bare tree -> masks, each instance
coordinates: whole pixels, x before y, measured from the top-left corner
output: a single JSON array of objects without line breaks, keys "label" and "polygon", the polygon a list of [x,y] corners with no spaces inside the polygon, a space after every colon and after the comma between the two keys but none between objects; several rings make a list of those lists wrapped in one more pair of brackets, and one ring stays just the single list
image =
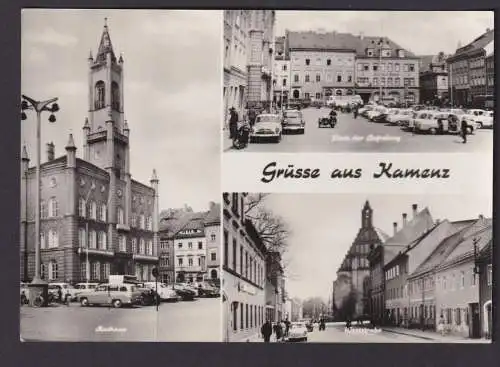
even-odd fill
[{"label": "bare tree", "polygon": [[286,251],[287,247],[287,240],[291,232],[286,222],[280,217],[264,206],[264,200],[268,194],[259,193],[248,195],[247,198],[245,213],[247,218],[251,219],[257,231],[262,239],[268,250],[272,251],[276,251],[283,255]]}]

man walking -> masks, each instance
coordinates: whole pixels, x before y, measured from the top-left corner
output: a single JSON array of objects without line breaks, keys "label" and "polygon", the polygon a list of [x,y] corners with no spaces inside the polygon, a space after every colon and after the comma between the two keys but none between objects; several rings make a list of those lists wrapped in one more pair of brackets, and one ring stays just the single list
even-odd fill
[{"label": "man walking", "polygon": [[237,125],[239,118],[237,113],[234,107],[231,107],[230,112],[229,128],[230,130],[230,138],[231,140],[235,138],[236,138],[237,134],[238,127]]},{"label": "man walking", "polygon": [[461,124],[461,133],[464,145],[466,142],[467,144],[467,132],[468,128],[467,121],[464,119],[462,119]]},{"label": "man walking", "polygon": [[265,320],[267,321],[262,325],[261,329],[261,333],[263,336],[265,344],[270,342],[270,338],[272,334],[272,326],[269,320]]}]

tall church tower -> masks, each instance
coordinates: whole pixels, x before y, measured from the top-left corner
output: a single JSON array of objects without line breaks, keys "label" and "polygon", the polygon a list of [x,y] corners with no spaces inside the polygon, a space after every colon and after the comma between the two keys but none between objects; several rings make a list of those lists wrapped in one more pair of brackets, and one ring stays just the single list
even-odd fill
[{"label": "tall church tower", "polygon": [[373,227],[372,220],[373,212],[368,201],[366,201],[364,206],[362,210],[362,228],[364,229],[368,229]]},{"label": "tall church tower", "polygon": [[119,178],[128,172],[127,162],[129,146],[129,129],[124,119],[123,78],[123,67],[124,61],[122,57],[116,58],[111,41],[106,19],[97,53],[95,60],[91,51],[88,60],[89,67],[88,74],[88,117],[83,128],[84,132],[84,152],[86,160],[104,169],[115,171]]}]

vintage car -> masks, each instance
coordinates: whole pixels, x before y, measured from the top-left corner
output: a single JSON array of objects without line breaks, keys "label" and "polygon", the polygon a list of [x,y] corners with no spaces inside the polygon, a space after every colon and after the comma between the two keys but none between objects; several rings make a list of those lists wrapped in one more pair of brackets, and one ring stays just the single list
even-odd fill
[{"label": "vintage car", "polygon": [[161,301],[174,302],[178,302],[181,298],[177,293],[177,292],[163,283],[157,282],[159,283],[151,282],[146,282],[145,281],[144,286],[153,290],[158,293],[158,295]]},{"label": "vintage car", "polygon": [[[493,111],[489,111],[475,110],[480,112],[473,113],[474,119],[476,123],[476,127],[480,129],[485,128],[493,128],[494,116],[494,115]],[[469,115],[471,115],[471,111],[469,111]]]},{"label": "vintage car", "polygon": [[250,135],[250,140],[253,141],[264,138],[271,138],[277,143],[281,141],[282,133],[282,126],[281,121],[279,115],[275,114],[262,114],[257,116],[255,123],[252,128]]},{"label": "vintage car", "polygon": [[294,322],[290,324],[290,329],[289,327],[288,335],[286,338],[287,341],[295,341],[300,340],[307,341],[308,339],[308,329],[307,329],[305,324],[301,322]]},{"label": "vintage car", "polygon": [[[431,134],[442,134],[446,133],[455,134],[460,132],[461,122],[464,117],[463,115],[459,115],[440,112],[433,113],[429,112],[424,112],[419,114],[418,118],[414,120],[414,131],[417,133],[427,132]],[[468,134],[472,134],[475,128],[468,123]],[[451,122],[449,121],[451,116]]]},{"label": "vintage car", "polygon": [[381,115],[387,113],[388,109],[387,107],[382,106],[378,106],[374,108],[366,113],[366,118],[371,121],[375,121],[376,118]]},{"label": "vintage car", "polygon": [[182,301],[193,301],[196,296],[197,296],[197,292],[192,289],[191,287],[187,287],[184,283],[175,283],[170,287],[181,297]]},{"label": "vintage car", "polygon": [[285,132],[296,131],[303,134],[305,133],[305,121],[302,112],[298,110],[286,110],[283,112],[282,123],[282,131]]},{"label": "vintage car", "polygon": [[[69,295],[70,301],[76,301],[77,299],[78,290],[69,284],[67,283],[49,283],[49,287],[48,288],[50,293],[52,293],[55,298],[56,299],[60,301],[65,300]],[[59,300],[59,289],[61,290],[62,294],[62,300]]]},{"label": "vintage car", "polygon": [[337,116],[334,116],[332,117],[328,114],[318,118],[318,126],[319,128],[326,127],[334,128],[336,126],[337,122]]},{"label": "vintage car", "polygon": [[141,291],[133,284],[114,284],[104,283],[95,288],[95,290],[87,293],[79,297],[80,304],[83,306],[98,305],[110,305],[115,308],[119,308],[125,305],[133,305],[142,303]]}]

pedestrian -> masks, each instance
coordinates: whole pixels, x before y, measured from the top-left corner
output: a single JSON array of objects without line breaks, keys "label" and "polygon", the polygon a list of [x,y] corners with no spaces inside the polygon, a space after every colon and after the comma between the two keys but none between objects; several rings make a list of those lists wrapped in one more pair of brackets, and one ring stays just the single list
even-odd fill
[{"label": "pedestrian", "polygon": [[234,107],[231,107],[230,110],[230,118],[229,123],[230,135],[230,139],[232,139],[236,138],[237,134],[238,126],[238,122],[239,118],[237,113]]},{"label": "pedestrian", "polygon": [[287,318],[285,321],[285,336],[288,336],[290,327],[290,322]]},{"label": "pedestrian", "polygon": [[353,111],[353,115],[354,119],[356,119],[358,115],[358,106],[356,106],[358,105],[354,106]]},{"label": "pedestrian", "polygon": [[68,306],[70,306],[71,299],[71,295],[68,289],[65,296],[65,298],[64,303]]},{"label": "pedestrian", "polygon": [[58,287],[58,292],[57,290],[58,296],[58,301],[61,303],[63,303],[63,293],[61,287]]},{"label": "pedestrian", "polygon": [[262,325],[261,329],[261,333],[263,337],[265,343],[266,343],[270,342],[270,338],[272,334],[272,326],[269,320],[265,320],[267,321]]},{"label": "pedestrian", "polygon": [[438,323],[438,330],[443,337],[444,335],[444,327],[445,323],[444,319],[443,314],[441,314]]},{"label": "pedestrian", "polygon": [[467,134],[468,128],[467,121],[464,119],[462,119],[461,124],[461,133],[464,145],[466,142],[467,144]]},{"label": "pedestrian", "polygon": [[252,107],[248,112],[248,117],[250,126],[254,127],[252,126],[255,124],[256,116],[257,116],[256,112]]}]

